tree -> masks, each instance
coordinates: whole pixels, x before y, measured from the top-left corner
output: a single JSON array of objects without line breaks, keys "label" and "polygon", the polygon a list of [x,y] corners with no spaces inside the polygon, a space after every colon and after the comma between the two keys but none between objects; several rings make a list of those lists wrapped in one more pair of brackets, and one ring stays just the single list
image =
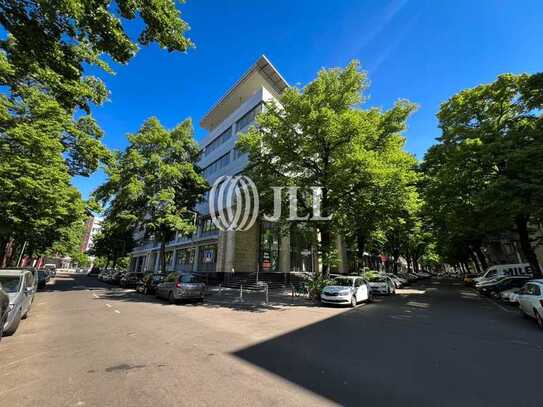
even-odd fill
[{"label": "tree", "polygon": [[339,213],[337,218],[339,228],[346,237],[353,241],[358,265],[364,266],[364,254],[371,246],[374,252],[379,252],[385,243],[384,230],[399,220],[399,208],[410,209],[406,206],[412,203],[411,196],[415,201],[419,198],[414,187],[419,175],[416,170],[416,159],[404,150],[405,138],[400,134],[406,127],[406,122],[411,112],[415,109],[414,105],[406,101],[399,101],[391,110],[384,112],[379,109],[373,109],[358,112],[362,117],[363,126],[357,137],[352,142],[350,151],[344,158],[345,169],[341,183],[344,187],[343,195],[339,201]]},{"label": "tree", "polygon": [[[353,62],[344,69],[321,70],[315,80],[302,89],[290,88],[286,89],[281,98],[281,106],[274,103],[266,103],[266,111],[257,118],[258,125],[249,130],[247,134],[241,135],[238,145],[241,150],[250,153],[250,163],[249,173],[262,191],[262,186],[267,184],[287,186],[292,185],[297,186],[302,195],[311,196],[311,187],[322,187],[321,207],[323,216],[334,215],[337,195],[343,186],[336,182],[340,164],[350,148],[350,144],[358,130],[359,115],[353,113],[353,107],[362,101],[361,91],[367,87],[366,74],[358,71],[358,63]],[[313,221],[320,234],[320,255],[325,266],[330,266],[328,259],[332,257],[331,236],[331,224],[326,221]]]},{"label": "tree", "polygon": [[199,149],[193,138],[192,120],[187,119],[171,131],[166,130],[155,117],[146,121],[137,133],[129,135],[130,144],[126,151],[118,155],[117,163],[109,169],[107,182],[95,192],[96,198],[104,205],[108,205],[107,220],[116,226],[122,221],[144,230],[147,237],[152,237],[160,242],[161,272],[166,272],[165,255],[165,245],[175,237],[175,233],[190,234],[195,228],[192,209],[201,199],[208,186],[196,165],[198,159]]},{"label": "tree", "polygon": [[530,223],[539,221],[543,199],[543,169],[538,163],[543,153],[543,74],[531,75],[519,75],[505,74],[499,76],[495,82],[462,91],[443,104],[438,114],[442,135],[439,139],[440,143],[428,152],[425,167],[429,178],[428,199],[432,199],[433,192],[441,191],[432,203],[436,215],[442,213],[448,221],[444,224],[451,241],[464,240],[464,244],[479,243],[481,236],[496,230],[506,231],[513,226],[518,235],[522,250],[537,276],[541,274],[530,233]]},{"label": "tree", "polygon": [[[78,206],[83,204],[80,195],[69,185],[71,175],[89,176],[102,164],[107,164],[110,157],[101,140],[103,133],[90,113],[91,106],[103,103],[109,96],[103,81],[86,73],[86,67],[99,67],[112,74],[103,56],[108,56],[112,61],[125,64],[135,55],[139,44],[144,45],[155,42],[169,51],[186,51],[193,45],[184,35],[189,26],[182,20],[173,0],[69,1],[8,0],[0,2],[0,21],[8,36],[0,41],[0,84],[4,89],[0,97],[0,250],[4,251],[7,242],[22,241],[44,235],[62,235],[61,229],[69,227],[74,221],[62,200],[66,199]],[[145,26],[137,41],[130,39],[121,22],[141,17]],[[55,241],[46,239],[36,244],[36,250],[44,250],[43,244],[51,245]]]}]

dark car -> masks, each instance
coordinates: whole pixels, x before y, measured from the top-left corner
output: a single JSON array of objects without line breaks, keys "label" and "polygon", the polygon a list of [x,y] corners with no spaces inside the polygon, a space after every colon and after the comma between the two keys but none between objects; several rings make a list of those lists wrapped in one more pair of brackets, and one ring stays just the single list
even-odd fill
[{"label": "dark car", "polygon": [[101,269],[98,267],[94,266],[87,272],[87,276],[97,276],[101,273]]},{"label": "dark car", "polygon": [[125,288],[136,288],[138,284],[139,281],[143,279],[144,275],[144,273],[134,272],[131,272],[124,274],[120,280],[120,287]]},{"label": "dark car", "polygon": [[50,279],[50,274],[48,271],[48,270],[43,269],[39,269],[37,273],[38,273],[38,280],[37,287],[40,289],[44,288],[49,281]]},{"label": "dark car", "polygon": [[145,274],[141,281],[140,281],[136,287],[137,291],[146,295],[150,294],[154,294],[158,285],[163,282],[166,276],[165,274],[157,273],[149,273]]},{"label": "dark car", "polygon": [[122,271],[118,270],[119,271],[114,271],[111,273],[111,277],[109,281],[109,282],[113,284],[120,285],[120,281],[125,273],[126,272]]},{"label": "dark car", "polygon": [[509,289],[522,287],[525,283],[531,280],[531,277],[519,276],[510,276],[512,277],[507,277],[497,280],[490,281],[486,283],[482,284],[478,286],[478,290],[481,294],[490,296],[495,298],[499,298],[499,293]]},{"label": "dark car", "polygon": [[9,305],[10,303],[8,294],[2,289],[2,286],[0,282],[0,340],[1,340],[3,333],[4,324],[6,323],[8,317],[9,311]]}]

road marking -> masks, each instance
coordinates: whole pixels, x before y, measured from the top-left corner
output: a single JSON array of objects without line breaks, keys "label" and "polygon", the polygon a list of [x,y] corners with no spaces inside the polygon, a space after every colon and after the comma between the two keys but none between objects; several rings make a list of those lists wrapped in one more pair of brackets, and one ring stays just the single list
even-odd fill
[{"label": "road marking", "polygon": [[93,296],[96,298],[100,298],[97,294],[93,293]]},{"label": "road marking", "polygon": [[106,304],[105,303],[106,307],[111,308],[111,305],[107,303]]},{"label": "road marking", "polygon": [[115,310],[116,313],[120,314],[120,311],[119,310]]}]

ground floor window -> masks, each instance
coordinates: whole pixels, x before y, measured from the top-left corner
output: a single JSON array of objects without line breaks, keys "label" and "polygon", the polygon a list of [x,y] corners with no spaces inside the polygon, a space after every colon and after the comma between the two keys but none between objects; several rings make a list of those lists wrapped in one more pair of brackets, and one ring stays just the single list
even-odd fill
[{"label": "ground floor window", "polygon": [[196,248],[192,247],[191,248],[187,248],[178,250],[177,255],[177,264],[180,265],[192,265],[194,262],[195,253],[195,249]]},{"label": "ground floor window", "polygon": [[217,254],[217,244],[210,245],[200,246],[198,252],[199,252],[198,259],[198,270],[196,271],[203,272],[211,272],[215,271],[215,267]]},{"label": "ground floor window", "polygon": [[316,232],[312,227],[302,223],[293,225],[290,229],[290,267],[292,271],[305,272],[313,272],[313,268],[315,252],[313,247],[315,243],[315,238]]},{"label": "ground floor window", "polygon": [[279,271],[279,261],[280,255],[279,251],[280,245],[280,231],[278,225],[270,222],[262,222],[260,230],[260,248],[259,252],[260,272],[274,272]]}]

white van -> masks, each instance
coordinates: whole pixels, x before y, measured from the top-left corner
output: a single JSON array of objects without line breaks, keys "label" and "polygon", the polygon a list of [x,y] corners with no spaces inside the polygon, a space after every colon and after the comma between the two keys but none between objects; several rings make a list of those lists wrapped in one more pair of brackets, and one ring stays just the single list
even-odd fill
[{"label": "white van", "polygon": [[530,264],[526,263],[521,264],[505,264],[490,266],[484,274],[480,277],[474,279],[475,284],[492,280],[500,279],[506,277],[518,276],[529,277],[533,276]]}]

